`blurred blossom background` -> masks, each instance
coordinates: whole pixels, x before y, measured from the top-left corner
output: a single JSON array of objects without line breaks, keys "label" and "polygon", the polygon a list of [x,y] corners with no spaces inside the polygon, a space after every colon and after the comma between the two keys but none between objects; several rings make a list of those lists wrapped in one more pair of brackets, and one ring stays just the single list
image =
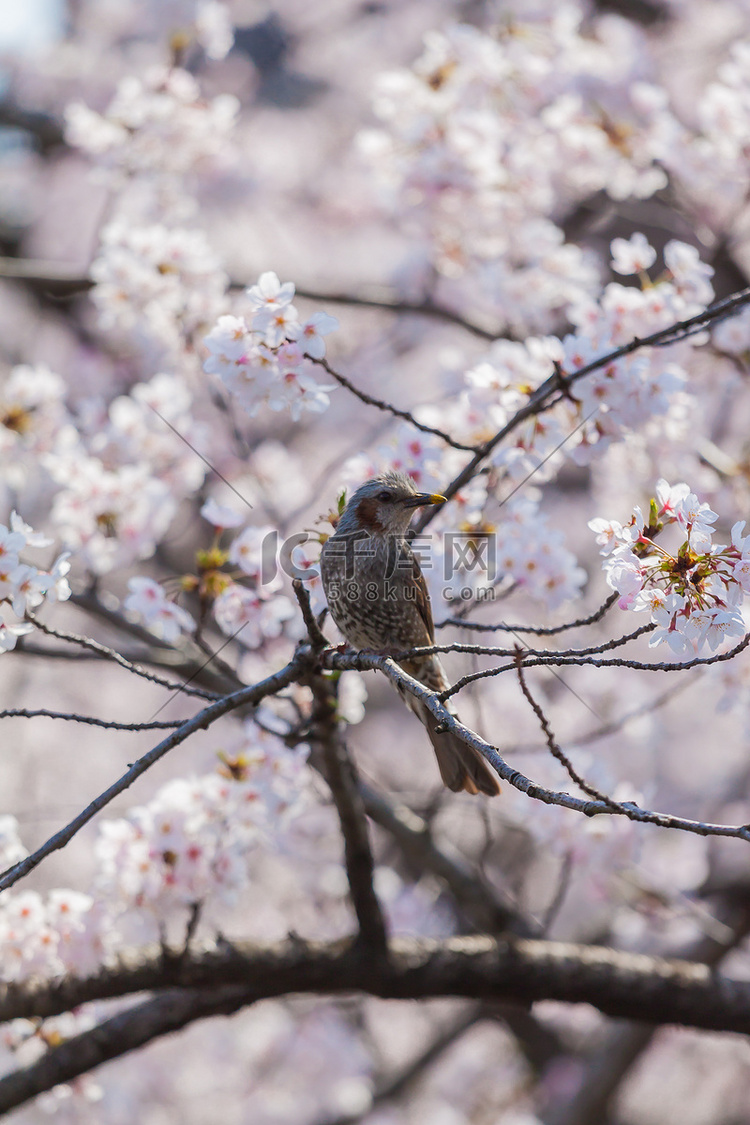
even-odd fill
[{"label": "blurred blossom background", "polygon": [[[27,612],[64,634],[85,635],[181,683],[202,663],[201,687],[226,693],[283,667],[305,632],[286,567],[264,576],[261,544],[273,534],[303,571],[316,614],[326,607],[315,565],[322,540],[335,526],[340,496],[383,468],[403,468],[422,490],[442,491],[556,369],[573,374],[598,356],[690,317],[749,284],[750,6],[743,0],[318,0],[27,0],[0,0],[0,639],[3,709],[50,709],[131,724],[187,719],[199,703],[31,626]],[[549,629],[589,617],[615,591],[610,614],[559,636],[522,635],[532,649],[596,646],[651,624],[626,650],[632,661],[669,663],[726,653],[745,635],[750,582],[749,311],[707,331],[616,359],[510,433],[429,525],[427,580],[435,616]],[[545,1000],[522,1012],[464,1001],[286,996],[192,1026],[43,1094],[11,1119],[76,1123],[362,1125],[749,1125],[750,1046],[743,1036],[609,1021],[597,1009]],[[10,982],[86,975],[146,942],[182,941],[196,904],[196,941],[338,940],[353,931],[337,813],[310,751],[310,690],[294,682],[248,717],[227,715],[166,756],[70,842],[0,898],[0,978]],[[365,783],[420,817],[433,838],[542,937],[705,961],[747,980],[750,876],[747,845],[544,805],[507,786],[496,801],[443,791],[425,734],[382,676],[345,671],[337,682],[339,715]],[[707,822],[749,822],[750,667],[746,650],[731,660],[672,674],[592,664],[529,669],[529,681],[573,767],[614,799]],[[4,715],[0,760],[2,869],[34,851],[163,735]],[[376,887],[392,934],[438,939],[477,931],[444,881],[371,824]],[[539,785],[570,791],[574,783],[551,753],[512,671],[473,682],[456,700],[461,718]],[[134,1001],[89,1003],[52,1020],[14,1020],[0,1026],[0,1066],[9,1074]],[[693,550],[693,585],[637,548],[654,500],[669,551]],[[497,576],[446,554],[446,533],[495,540]],[[438,640],[515,646],[520,633],[475,634],[459,624],[439,629]],[[494,666],[489,655],[446,654],[451,679]],[[358,399],[335,373],[371,397],[411,413],[424,429]]]}]

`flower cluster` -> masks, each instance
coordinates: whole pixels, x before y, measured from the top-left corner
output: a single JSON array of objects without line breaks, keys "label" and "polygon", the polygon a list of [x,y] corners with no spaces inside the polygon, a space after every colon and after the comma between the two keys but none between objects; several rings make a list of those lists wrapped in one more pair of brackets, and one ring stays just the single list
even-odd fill
[{"label": "flower cluster", "polygon": [[131,76],[122,80],[105,114],[99,114],[80,103],[71,104],[66,111],[66,138],[71,145],[82,149],[94,157],[114,187],[128,186],[128,206],[144,213],[184,215],[194,209],[194,203],[185,192],[183,178],[206,162],[224,156],[239,104],[233,95],[220,95],[209,101],[202,99],[198,83],[186,70],[176,68],[151,68],[143,78]]},{"label": "flower cluster", "polygon": [[[34,976],[52,978],[66,972],[84,974],[92,972],[101,964],[110,937],[103,913],[89,895],[70,890],[57,889],[44,896],[34,891],[7,890],[0,901],[0,974],[5,981],[15,981]],[[28,854],[20,839],[16,817],[4,816],[0,818],[0,868],[4,870],[23,859]]]},{"label": "flower cluster", "polygon": [[744,39],[732,45],[728,58],[715,70],[715,78],[693,100],[697,129],[689,129],[669,114],[662,132],[661,159],[673,177],[677,190],[701,219],[717,232],[731,227],[742,214],[746,203],[745,185],[750,165],[746,138],[750,127],[750,41]]},{"label": "flower cluster", "polygon": [[101,328],[108,332],[115,330],[151,353],[174,362],[218,316],[227,280],[202,231],[182,228],[169,229],[161,225],[134,226],[123,216],[106,225],[102,232],[99,254],[91,266],[91,276],[96,283],[91,296],[98,309]]},{"label": "flower cluster", "polygon": [[95,849],[102,894],[121,908],[141,910],[163,919],[175,908],[219,900],[231,902],[250,877],[250,858],[255,847],[273,848],[292,821],[306,805],[307,747],[300,745],[291,751],[276,737],[247,722],[233,753],[220,755],[224,765],[217,771],[203,776],[169,781],[148,804],[135,809],[125,819],[104,821]]},{"label": "flower cluster", "polygon": [[246,291],[251,317],[222,316],[204,341],[211,355],[204,364],[205,372],[218,375],[244,409],[253,417],[263,404],[275,411],[289,410],[293,420],[298,420],[303,411],[322,413],[329,405],[328,393],[334,386],[319,384],[311,374],[310,360],[322,359],[326,353],[323,337],[338,327],[336,320],[324,312],[315,313],[302,323],[293,304],[294,288],[292,283],[281,284],[273,272],[262,274],[257,284]]},{"label": "flower cluster", "polygon": [[112,935],[104,910],[90,895],[67,889],[54,889],[44,896],[33,890],[5,893],[0,911],[0,970],[5,981],[15,981],[35,976],[51,979],[67,972],[83,976],[92,973],[101,966],[111,943]]},{"label": "flower cluster", "polygon": [[578,565],[575,555],[564,546],[565,536],[560,530],[551,527],[545,515],[539,511],[539,495],[516,496],[506,505],[498,531],[498,567],[500,572],[513,580],[523,591],[553,610],[566,601],[577,598],[586,580],[585,571]]},{"label": "flower cluster", "polygon": [[[641,233],[628,240],[616,239],[612,242],[613,266],[622,274],[640,273],[641,287],[609,283],[598,301],[583,301],[568,311],[577,330],[560,340],[554,337],[530,337],[522,343],[504,340],[494,342],[484,357],[465,372],[459,395],[430,413],[430,423],[448,428],[453,435],[470,444],[481,444],[505,426],[526,403],[536,389],[554,374],[556,364],[565,375],[573,376],[588,364],[636,338],[642,338],[700,312],[714,295],[709,280],[714,270],[701,260],[695,247],[673,240],[664,247],[665,272],[652,281],[645,272],[657,255]],[[613,444],[632,432],[659,433],[679,423],[688,397],[686,365],[694,345],[704,342],[697,336],[661,348],[644,347],[578,379],[552,410],[531,415],[493,454],[493,462],[516,480],[533,473],[541,481],[553,475],[566,455],[582,465],[603,454]]]},{"label": "flower cluster", "polygon": [[[663,479],[656,484],[656,497],[650,504],[648,523],[638,506],[627,525],[599,518],[589,522],[601,547],[608,584],[620,594],[619,606],[624,609],[649,612],[655,628],[648,641],[651,647],[664,642],[677,654],[691,654],[707,644],[713,652],[728,638],[745,636],[746,626],[740,607],[746,593],[750,592],[750,536],[743,537],[744,520],[733,525],[730,545],[713,544],[714,524],[718,516],[692,492],[686,482],[671,486]],[[677,545],[670,551],[655,540],[670,525],[679,533]]]},{"label": "flower cluster", "polygon": [[[145,919],[165,920],[173,909],[200,903],[207,906],[214,900],[231,901],[248,880],[250,855],[255,847],[274,848],[309,801],[305,745],[289,750],[279,739],[247,721],[231,754],[219,754],[223,764],[218,771],[199,777],[169,781],[147,805],[135,809],[124,819],[103,821],[95,848],[97,871],[92,895],[61,888],[42,895],[35,891],[9,891],[0,901],[0,973],[6,982],[37,976],[50,979],[67,972],[82,976],[93,973],[125,940],[117,925],[118,914],[129,913]],[[25,857],[14,817],[0,818],[0,857],[3,868]]]},{"label": "flower cluster", "polygon": [[289,599],[282,595],[267,597],[260,588],[250,589],[233,582],[215,599],[214,612],[219,628],[229,637],[237,636],[245,647],[258,648],[266,638],[275,638],[281,635],[284,622],[294,617],[294,609]]},{"label": "flower cluster", "polygon": [[432,525],[440,539],[435,543],[435,571],[426,573],[433,599],[441,598],[449,612],[460,602],[493,600],[501,582],[504,592],[512,585],[551,610],[578,596],[586,576],[572,552],[565,547],[563,533],[550,527],[547,517],[539,510],[540,493],[530,490],[505,504],[494,522],[478,516],[472,506],[462,504],[460,496],[452,519],[450,511],[440,515]]},{"label": "flower cluster", "polygon": [[581,26],[585,14],[576,4],[563,4],[553,20],[545,13],[526,22],[510,20],[493,35],[464,24],[426,35],[424,52],[412,68],[380,77],[373,105],[385,128],[363,134],[360,144],[383,184],[391,209],[405,222],[423,233],[430,262],[448,279],[462,276],[462,291],[520,330],[547,327],[553,314],[596,288],[597,269],[578,247],[567,243],[555,219],[577,201],[603,189],[616,199],[650,196],[667,182],[663,171],[654,162],[664,111],[661,93],[643,81],[645,52],[638,32],[623,21]]},{"label": "flower cluster", "polygon": [[67,547],[78,555],[93,573],[104,574],[114,567],[148,557],[169,526],[181,499],[198,488],[205,474],[205,466],[192,447],[200,448],[202,429],[191,417],[192,396],[180,376],[161,374],[144,384],[137,384],[128,395],[117,397],[107,410],[93,408],[78,419],[78,433],[70,425],[59,432],[53,450],[44,457],[44,464],[60,488],[53,501],[52,517]]},{"label": "flower cluster", "polygon": [[[234,538],[224,556],[226,562],[237,569],[221,576],[221,581],[214,586],[213,612],[220,629],[230,637],[237,636],[245,648],[259,648],[265,640],[280,637],[284,622],[294,617],[294,609],[289,599],[280,593],[281,579],[277,569],[276,549],[278,542],[278,531],[269,525],[247,527]],[[240,520],[229,510],[209,501],[202,508],[203,517],[214,524],[217,534],[225,527],[239,526]]]},{"label": "flower cluster", "polygon": [[154,580],[146,577],[136,576],[129,579],[128,584],[129,593],[124,602],[125,610],[134,614],[159,637],[169,643],[174,643],[183,632],[193,632],[197,625],[189,612],[167,596],[162,586]]},{"label": "flower cluster", "polygon": [[51,545],[53,540],[33,530],[13,511],[10,521],[10,528],[0,524],[0,653],[15,649],[18,637],[31,631],[34,627],[30,623],[8,622],[5,618],[5,608],[11,609],[16,618],[23,618],[27,611],[34,610],[44,601],[53,602],[66,600],[72,595],[67,577],[70,569],[69,556],[67,552],[60,555],[49,570],[43,571],[32,565],[20,561],[21,552],[28,548],[38,548]]},{"label": "flower cluster", "polygon": [[[197,553],[196,564],[197,574],[184,575],[180,580],[180,590],[196,592],[203,607],[210,607],[220,629],[228,636],[237,637],[243,646],[250,649],[260,647],[265,640],[280,637],[285,622],[295,615],[290,599],[280,593],[281,579],[277,569],[278,532],[269,525],[245,527],[225,551],[219,543],[223,530],[238,527],[242,521],[233,510],[210,500],[203,505],[201,513],[215,528],[215,538],[212,546]],[[125,601],[125,608],[139,617],[146,626],[170,643],[176,641],[182,632],[192,632],[197,625],[190,614],[169,597],[160,584],[150,578],[138,576],[129,580],[129,594]]]},{"label": "flower cluster", "polygon": [[43,365],[31,366],[21,365],[12,369],[0,390],[0,453],[3,457],[2,476],[17,485],[21,482],[17,479],[17,460],[21,451],[39,455],[49,449],[59,428],[67,418],[64,404],[65,386],[62,379]]}]

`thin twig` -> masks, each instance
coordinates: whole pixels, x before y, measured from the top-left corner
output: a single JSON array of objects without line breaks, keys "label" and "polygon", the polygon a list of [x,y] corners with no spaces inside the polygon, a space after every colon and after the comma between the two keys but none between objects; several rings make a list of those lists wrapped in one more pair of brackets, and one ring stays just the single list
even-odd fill
[{"label": "thin twig", "polygon": [[[536,783],[508,765],[497,748],[463,725],[440,701],[440,696],[407,674],[389,657],[365,653],[346,654],[331,651],[321,655],[326,666],[342,670],[353,667],[358,670],[375,669],[383,671],[391,681],[421,700],[442,726],[480,753],[500,777],[519,791],[546,804],[559,806],[579,812],[589,817],[604,814],[622,815],[636,822],[653,824],[663,828],[685,831],[696,835],[735,838],[750,842],[750,825],[728,825],[697,821],[673,815],[643,809],[633,802],[612,803],[598,800],[583,800],[565,792],[550,790]],[[530,661],[528,666],[543,662]],[[674,668],[666,664],[663,669]],[[515,662],[509,668],[516,668]]]},{"label": "thin twig", "polygon": [[[750,632],[740,643],[728,651],[709,657],[696,657],[680,663],[646,662],[622,658],[599,659],[593,656],[576,655],[572,649],[565,653],[528,651],[524,658],[524,667],[556,667],[590,666],[599,668],[608,667],[618,667],[642,671],[678,672],[728,661],[733,659],[748,647],[750,640]],[[475,680],[496,676],[515,669],[515,664],[506,664],[468,674],[455,682],[452,687],[440,693],[440,698],[444,701]]]},{"label": "thin twig", "polygon": [[298,579],[294,579],[292,585],[308,634],[312,648],[316,652],[328,647],[329,643],[322,631],[312,611],[309,594],[303,582]]},{"label": "thin twig", "polygon": [[26,613],[28,618],[38,630],[45,634],[78,646],[116,664],[135,675],[173,691],[205,699],[216,699],[216,694],[205,690],[173,682],[126,660],[119,652],[86,636],[60,631],[46,625],[33,615]]},{"label": "thin twig", "polygon": [[[391,299],[363,293],[325,292],[295,285],[296,296],[316,302],[385,311],[390,313],[421,316],[455,325],[480,338],[490,341],[497,339],[502,333],[469,320],[453,310],[429,301],[413,302],[395,296]],[[62,266],[58,263],[40,260],[0,257],[0,278],[19,281],[35,289],[41,289],[60,297],[66,297],[89,291],[96,284],[90,277]],[[12,113],[24,115],[20,125],[24,128],[34,127],[35,135],[40,136],[36,125],[44,126],[46,143],[61,143],[63,138],[56,125],[44,114],[31,114],[14,108]],[[230,290],[244,290],[249,282],[233,278],[229,284]],[[5,108],[8,103],[0,103],[0,120],[12,111]]]},{"label": "thin twig", "polygon": [[451,447],[462,451],[473,452],[477,451],[477,446],[459,442],[454,439],[444,431],[419,422],[410,412],[397,408],[385,400],[377,399],[356,387],[350,380],[331,367],[326,359],[312,359],[311,361],[321,367],[344,387],[364,403],[408,422],[418,430],[438,437]]},{"label": "thin twig", "polygon": [[[515,649],[468,644],[461,642],[453,642],[442,645],[421,646],[392,653],[393,657],[400,662],[434,654],[457,653],[480,655],[490,655],[508,657],[515,653]],[[645,634],[652,632],[657,626],[650,621],[630,633],[617,638],[613,638],[598,645],[579,649],[559,650],[536,650],[525,646],[524,655],[546,658],[549,654],[557,657],[594,655],[612,650],[625,645]],[[487,675],[491,670],[482,670],[471,675],[477,678]]]},{"label": "thin twig", "polygon": [[150,632],[138,624],[131,621],[122,613],[107,605],[95,594],[90,591],[71,595],[70,603],[114,627],[121,633],[131,636],[147,645],[151,654],[143,658],[144,662],[158,666],[167,666],[182,667],[164,659],[166,655],[173,653],[180,658],[188,683],[198,679],[209,687],[206,698],[216,698],[237,688],[237,678],[234,674],[229,681],[211,668],[211,662],[199,661],[197,645],[193,658],[158,639]]},{"label": "thin twig", "polygon": [[[567,396],[571,386],[586,376],[645,347],[665,347],[705,330],[710,324],[719,322],[734,315],[750,302],[750,287],[711,306],[696,316],[677,322],[646,337],[633,339],[627,343],[604,354],[573,372],[567,373],[558,368],[531,394],[528,400],[491,439],[484,443],[449,485],[441,490],[448,500],[475,476],[476,471],[502,441],[528,418],[544,412],[556,404],[562,391]],[[415,532],[420,533],[432,520],[437,512],[428,509],[424,511],[414,525]]]},{"label": "thin twig", "polygon": [[128,723],[113,721],[108,721],[97,718],[76,713],[67,713],[44,709],[31,710],[27,709],[7,709],[0,711],[0,719],[11,718],[32,718],[43,717],[92,725],[102,728],[125,731],[134,731],[175,728],[180,726],[184,720],[157,721],[138,723]]},{"label": "thin twig", "polygon": [[257,684],[244,688],[209,705],[191,719],[183,723],[168,737],[141,757],[115,782],[95,799],[67,825],[52,836],[34,852],[0,874],[0,891],[12,886],[36,867],[51,853],[62,848],[96,815],[117,796],[128,788],[146,771],[172,749],[183,742],[198,730],[205,729],[223,715],[238,708],[254,704],[296,680],[300,673],[300,663],[294,658],[287,666]]},{"label": "thin twig", "polygon": [[572,851],[568,849],[565,853],[560,868],[556,889],[551,901],[546,908],[540,924],[538,937],[546,937],[559,913],[569,890],[574,864]]},{"label": "thin twig", "polygon": [[533,697],[528,687],[523,668],[523,653],[519,652],[519,659],[517,663],[517,671],[519,683],[522,692],[537,718],[545,737],[550,752],[556,760],[562,764],[573,781],[581,790],[593,799],[607,805],[614,811],[619,811],[619,804],[613,800],[586,781],[575,769],[556,741],[550,725],[541,707]]},{"label": "thin twig", "polygon": [[606,600],[593,614],[561,625],[550,627],[539,627],[524,625],[501,623],[485,624],[466,620],[462,618],[448,618],[435,624],[436,628],[454,626],[477,632],[507,631],[513,633],[526,633],[538,636],[551,636],[580,627],[584,627],[595,623],[601,620],[609,609],[613,606],[620,596],[617,592],[613,592]]},{"label": "thin twig", "polygon": [[324,1120],[320,1125],[354,1125],[365,1120],[375,1108],[400,1096],[419,1080],[430,1067],[471,1028],[486,1016],[482,1006],[474,1006],[466,1013],[435,1035],[431,1041],[414,1059],[383,1082],[374,1093],[369,1107],[362,1113],[346,1114]]},{"label": "thin twig", "polygon": [[452,310],[429,301],[418,302],[406,301],[397,296],[392,299],[361,294],[338,293],[322,292],[305,287],[296,286],[295,291],[298,296],[318,302],[368,308],[400,314],[416,315],[438,320],[455,325],[485,340],[494,341],[502,335],[499,330],[493,330],[469,320]]},{"label": "thin twig", "polygon": [[492,935],[508,931],[530,937],[533,928],[510,901],[502,898],[497,890],[485,883],[447,839],[436,842],[426,821],[404,805],[394,805],[369,783],[359,782],[367,816],[393,837],[411,867],[418,873],[429,871],[446,885],[462,915],[482,931]]}]

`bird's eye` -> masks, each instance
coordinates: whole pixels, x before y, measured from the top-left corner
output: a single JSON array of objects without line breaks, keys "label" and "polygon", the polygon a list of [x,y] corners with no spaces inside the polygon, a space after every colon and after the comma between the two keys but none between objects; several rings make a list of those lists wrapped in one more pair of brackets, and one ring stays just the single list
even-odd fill
[{"label": "bird's eye", "polygon": [[388,502],[392,500],[392,495],[387,489],[382,491],[377,494],[377,499],[382,502]]}]

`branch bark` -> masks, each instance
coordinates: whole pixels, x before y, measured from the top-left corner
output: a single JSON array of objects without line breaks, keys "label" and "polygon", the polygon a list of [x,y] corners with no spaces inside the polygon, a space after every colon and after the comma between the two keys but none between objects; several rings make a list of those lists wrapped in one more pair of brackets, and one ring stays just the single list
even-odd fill
[{"label": "branch bark", "polygon": [[295,993],[332,994],[356,992],[388,999],[420,999],[452,996],[491,1002],[529,1004],[542,999],[591,1004],[607,1015],[659,1024],[674,1023],[706,1029],[750,1033],[750,982],[723,977],[704,963],[632,954],[604,947],[519,938],[499,939],[477,935],[438,940],[395,938],[388,941],[389,959],[376,959],[355,942],[308,943],[296,938],[270,947],[246,943],[191,950],[178,957],[168,957],[156,946],[124,954],[116,966],[87,979],[67,978],[54,983],[11,984],[0,987],[0,1022],[16,1018],[47,1018],[94,1000],[110,999],[140,992],[178,988],[215,989],[230,985],[252,987],[257,999]]},{"label": "branch bark", "polygon": [[[404,672],[392,658],[368,653],[345,654],[332,651],[321,655],[324,665],[338,669],[381,670],[390,680],[422,701],[442,726],[479,752],[493,768],[500,778],[528,796],[544,803],[567,808],[590,817],[604,814],[625,816],[634,822],[655,824],[660,827],[689,832],[696,835],[735,838],[750,842],[750,826],[703,822],[641,808],[636,803],[581,799],[563,791],[550,790],[536,783],[506,763],[497,748],[465,726],[441,702],[449,692],[435,693]],[[663,665],[663,669],[675,669],[720,660],[746,647],[750,642],[750,632],[736,649],[715,658],[696,658],[685,665]],[[537,661],[524,661],[524,667],[535,666]],[[591,662],[598,665],[613,662],[609,661]],[[552,659],[551,664],[566,664]],[[508,667],[516,668],[515,662]]]},{"label": "branch bark", "polygon": [[654,1024],[676,1023],[706,1029],[750,1034],[750,982],[727,979],[705,964],[626,953],[602,947],[523,939],[499,940],[475,936],[436,941],[393,938],[388,946],[388,957],[373,958],[370,951],[357,942],[305,943],[297,939],[273,946],[242,945],[187,951],[179,957],[165,957],[163,949],[156,947],[130,953],[116,966],[85,980],[66,978],[54,984],[9,985],[0,989],[0,1020],[48,1017],[92,1001],[159,989],[163,995],[116,1016],[49,1053],[34,1065],[0,1080],[0,1113],[43,1091],[199,1018],[233,1011],[259,999],[294,994],[338,994],[355,992],[387,999],[454,997],[524,1006],[542,999],[591,1004],[607,1015]]},{"label": "branch bark", "polygon": [[387,941],[385,920],[374,889],[374,863],[369,841],[364,803],[358,785],[357,770],[345,743],[337,713],[337,700],[334,685],[322,675],[313,673],[308,681],[313,693],[312,730],[313,741],[320,747],[323,760],[323,770],[337,810],[344,843],[345,862],[351,898],[359,925],[358,940],[374,954],[385,955],[387,948]]}]

